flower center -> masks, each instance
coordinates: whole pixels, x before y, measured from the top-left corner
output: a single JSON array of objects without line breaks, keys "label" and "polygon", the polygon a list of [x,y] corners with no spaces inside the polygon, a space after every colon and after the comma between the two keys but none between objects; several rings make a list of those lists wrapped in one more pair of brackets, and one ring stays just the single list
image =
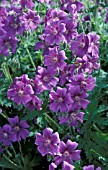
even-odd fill
[{"label": "flower center", "polygon": [[58,100],[59,103],[63,102],[63,98],[61,97],[59,97]]},{"label": "flower center", "polygon": [[19,26],[16,24],[11,24],[11,27],[16,28]]},{"label": "flower center", "polygon": [[7,46],[11,45],[9,43],[9,42],[6,41],[5,44]]},{"label": "flower center", "polygon": [[18,96],[22,96],[23,92],[22,90],[19,90],[18,94],[20,95]]},{"label": "flower center", "polygon": [[68,30],[66,30],[65,34],[68,34]]},{"label": "flower center", "polygon": [[81,82],[81,87],[85,87],[86,86],[86,82],[84,81]]},{"label": "flower center", "polygon": [[6,133],[5,134],[4,132],[3,137],[5,140],[8,136],[8,134]]},{"label": "flower center", "polygon": [[75,113],[73,112],[70,114],[71,118],[74,118],[75,117]]},{"label": "flower center", "polygon": [[58,61],[58,57],[56,56],[57,57],[53,57],[53,62],[57,62]]},{"label": "flower center", "polygon": [[85,43],[83,42],[80,44],[83,49],[85,47]]},{"label": "flower center", "polygon": [[57,35],[58,31],[56,30],[54,30],[54,35]]},{"label": "flower center", "polygon": [[70,0],[72,4],[73,3],[77,1],[76,0]]},{"label": "flower center", "polygon": [[14,129],[15,131],[19,131],[20,130],[19,126],[15,126]]},{"label": "flower center", "polygon": [[43,79],[45,82],[49,82],[47,81],[49,80],[47,76],[44,76]]},{"label": "flower center", "polygon": [[64,154],[64,156],[67,156],[65,157],[69,156],[69,152],[67,151],[65,151]]},{"label": "flower center", "polygon": [[50,139],[46,139],[45,143],[43,144],[46,146],[50,144],[51,142],[51,140]]},{"label": "flower center", "polygon": [[92,41],[91,46],[94,46],[94,43]]},{"label": "flower center", "polygon": [[75,100],[77,101],[81,101],[80,100],[79,96],[75,96]]}]

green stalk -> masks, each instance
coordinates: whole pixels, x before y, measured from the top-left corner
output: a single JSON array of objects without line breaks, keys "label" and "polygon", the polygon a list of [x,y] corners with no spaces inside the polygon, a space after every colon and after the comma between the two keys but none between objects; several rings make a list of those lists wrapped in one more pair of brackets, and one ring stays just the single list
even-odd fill
[{"label": "green stalk", "polygon": [[20,166],[22,166],[19,160],[16,156],[17,155],[15,150],[12,144],[11,147],[15,156],[15,157],[17,160]]},{"label": "green stalk", "polygon": [[9,70],[8,66],[6,62],[5,61],[2,65],[3,71],[5,75],[9,80],[10,84],[11,85],[13,81],[10,73]]},{"label": "green stalk", "polygon": [[20,142],[18,142],[19,146],[19,148],[22,160],[24,165],[26,165],[24,163],[24,159],[21,146]]},{"label": "green stalk", "polygon": [[28,54],[30,61],[34,69],[36,70],[36,67],[32,58],[30,52],[28,48],[26,48],[26,50]]},{"label": "green stalk", "polygon": [[3,154],[3,156],[9,163],[15,167],[20,169],[22,167],[19,166],[8,158],[7,156]]},{"label": "green stalk", "polygon": [[53,124],[55,126],[59,129],[62,134],[63,132],[59,125],[46,113],[43,113],[43,115],[44,115],[46,120],[47,120],[49,124]]},{"label": "green stalk", "polygon": [[1,116],[7,120],[8,120],[8,116],[6,115],[2,112],[3,113],[0,113]]}]

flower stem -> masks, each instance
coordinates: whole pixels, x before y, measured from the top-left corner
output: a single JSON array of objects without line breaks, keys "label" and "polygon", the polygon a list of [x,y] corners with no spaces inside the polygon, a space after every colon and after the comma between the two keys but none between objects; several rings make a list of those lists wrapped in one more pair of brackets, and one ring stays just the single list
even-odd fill
[{"label": "flower stem", "polygon": [[9,163],[15,167],[20,169],[22,167],[19,166],[8,158],[7,156],[3,154],[3,156]]},{"label": "flower stem", "polygon": [[20,142],[18,142],[19,146],[19,148],[21,156],[23,163],[24,165],[24,159],[21,146]]},{"label": "flower stem", "polygon": [[11,147],[15,156],[15,157],[18,162],[20,166],[22,166],[21,163],[16,155],[17,155],[15,150],[13,146],[13,144]]},{"label": "flower stem", "polygon": [[26,50],[28,54],[30,61],[34,69],[36,70],[36,67],[32,58],[30,52],[28,48],[26,48]]},{"label": "flower stem", "polygon": [[9,80],[10,84],[11,85],[13,81],[10,73],[9,70],[8,64],[5,62],[2,64],[3,71],[5,75]]},{"label": "flower stem", "polygon": [[3,113],[0,113],[1,116],[7,120],[8,120],[8,116],[6,115],[2,112]]},{"label": "flower stem", "polygon": [[63,132],[59,125],[46,113],[43,113],[43,115],[44,115],[46,120],[47,120],[49,124],[53,124],[55,126],[59,129],[61,133]]}]

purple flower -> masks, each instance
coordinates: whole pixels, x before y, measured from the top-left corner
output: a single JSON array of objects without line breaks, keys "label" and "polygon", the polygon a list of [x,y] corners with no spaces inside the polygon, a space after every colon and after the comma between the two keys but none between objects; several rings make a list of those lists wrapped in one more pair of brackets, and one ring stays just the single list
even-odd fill
[{"label": "purple flower", "polygon": [[[84,165],[83,170],[94,170],[94,165],[87,165],[89,166],[85,166]],[[97,170],[101,170],[101,168],[99,167],[97,168],[95,169]]]},{"label": "purple flower", "polygon": [[15,83],[13,87],[9,87],[11,88],[9,89],[7,95],[9,100],[11,97],[11,101],[12,100],[19,105],[21,104],[21,101],[25,106],[31,99],[31,95],[35,93],[34,92],[31,85],[29,84],[25,85],[23,82],[19,81]]},{"label": "purple flower", "polygon": [[36,5],[31,1],[33,0],[20,0],[20,3],[23,8],[27,7],[27,8],[31,9]]},{"label": "purple flower", "polygon": [[44,20],[45,26],[46,28],[47,25],[51,25],[53,21],[59,21],[59,23],[64,23],[68,18],[67,13],[61,10],[58,10],[56,7],[54,10],[51,8],[47,10],[46,15]]},{"label": "purple flower", "polygon": [[4,147],[5,146],[9,146],[13,144],[11,143],[16,141],[16,137],[14,133],[13,134],[12,129],[10,125],[6,124],[0,129],[0,142],[3,142]]},{"label": "purple flower", "polygon": [[74,39],[71,44],[70,50],[72,50],[74,55],[81,57],[83,57],[87,52],[89,44],[89,40],[87,36],[84,35],[84,33],[82,33],[76,37],[76,42]]},{"label": "purple flower", "polygon": [[40,16],[35,14],[37,13],[36,12],[29,9],[28,10],[28,14],[27,14],[23,12],[23,15],[22,20],[24,24],[25,28],[25,29],[27,32],[30,28],[32,32],[36,29],[37,29],[38,26],[36,25],[39,24],[40,20]]},{"label": "purple flower", "polygon": [[108,7],[107,9],[106,13],[107,11],[106,15],[105,22],[108,23]]},{"label": "purple flower", "polygon": [[87,106],[90,102],[86,99],[88,96],[88,94],[83,91],[80,90],[82,89],[78,86],[73,87],[75,86],[69,86],[68,91],[70,94],[71,92],[71,96],[73,103],[72,103],[74,107],[81,107],[79,108],[83,107],[81,108],[86,109]]},{"label": "purple flower", "polygon": [[80,152],[82,151],[78,150],[74,150],[77,148],[78,144],[79,143],[73,142],[70,140],[69,139],[66,143],[66,144],[62,141],[60,142],[59,147],[59,155],[54,157],[56,158],[53,160],[55,160],[55,164],[58,165],[63,162],[65,161],[72,165],[73,164],[73,160],[77,161],[78,160],[80,159]]},{"label": "purple flower", "polygon": [[3,153],[4,149],[5,148],[0,147],[0,154]]},{"label": "purple flower", "polygon": [[77,35],[77,31],[75,29],[77,25],[77,23],[75,23],[71,20],[66,20],[65,25],[66,23],[65,28],[66,26],[66,30],[63,35],[64,35],[65,39],[66,44],[67,43],[71,43],[69,42]]},{"label": "purple flower", "polygon": [[49,166],[49,170],[53,170],[58,167],[54,164],[56,163],[51,163]]},{"label": "purple flower", "polygon": [[68,114],[61,117],[60,116],[58,117],[60,121],[59,123],[62,124],[67,123],[68,126],[72,126],[77,127],[78,126],[78,122],[83,123],[83,119],[84,113],[79,111],[79,107],[74,107],[76,106],[72,105],[68,112]]},{"label": "purple flower", "polygon": [[50,90],[52,86],[55,87],[56,87],[57,83],[59,80],[58,78],[54,77],[54,76],[56,72],[52,70],[52,71],[49,70],[42,67],[38,66],[36,72],[36,77],[40,85],[42,85],[42,88],[45,90]]},{"label": "purple flower", "polygon": [[67,64],[62,71],[59,72],[59,77],[61,86],[63,86],[66,82],[70,82],[70,80],[74,73],[74,68],[72,64]]},{"label": "purple flower", "polygon": [[30,127],[27,123],[26,120],[21,120],[19,123],[19,119],[18,116],[13,117],[15,118],[9,118],[8,120],[12,128],[12,132],[14,133],[16,137],[16,141],[21,141],[21,138],[24,139],[28,136],[30,132],[26,129]]},{"label": "purple flower", "polygon": [[37,0],[41,3],[45,3],[43,2],[49,3],[51,1],[49,0]]},{"label": "purple flower", "polygon": [[3,26],[3,29],[7,32],[8,36],[9,36],[14,39],[15,39],[16,35],[17,31],[19,35],[23,35],[22,34],[24,30],[24,27],[22,23],[21,22],[20,18],[18,17],[15,18],[14,14],[10,15],[12,16],[8,16],[4,23],[5,26]]},{"label": "purple flower", "polygon": [[90,15],[86,15],[82,20],[82,22],[90,21]]},{"label": "purple flower", "polygon": [[66,0],[67,4],[68,2],[67,8],[70,12],[71,14],[71,7],[73,4],[76,5],[78,13],[80,11],[84,5],[83,4],[83,3],[76,0]]},{"label": "purple flower", "polygon": [[51,71],[54,70],[58,69],[63,70],[66,65],[67,64],[63,61],[68,58],[65,56],[65,54],[64,50],[60,51],[57,49],[60,47],[55,47],[53,48],[49,48],[49,54],[48,55],[44,55],[44,66],[47,66]]},{"label": "purple flower", "polygon": [[89,44],[88,53],[90,53],[94,56],[98,56],[99,54],[99,39],[100,39],[99,35],[95,34],[97,33],[91,34],[93,33],[88,33],[88,35],[87,35],[89,39]]},{"label": "purple flower", "polygon": [[63,163],[62,169],[65,170],[74,170],[74,166],[65,161]]},{"label": "purple flower", "polygon": [[44,34],[45,36],[45,42],[49,43],[50,45],[54,45],[55,42],[57,45],[58,45],[66,39],[64,38],[63,34],[66,30],[65,25],[64,23],[60,23],[59,21],[53,21],[51,24],[46,26],[45,29],[43,36]]},{"label": "purple flower", "polygon": [[94,79],[90,74],[86,79],[83,73],[78,74],[74,75],[71,79],[71,85],[74,86],[79,85],[82,90],[85,90],[92,91],[95,86],[95,84],[94,84],[96,81],[95,77]]},{"label": "purple flower", "polygon": [[34,93],[35,94],[39,94],[44,91],[43,87],[40,85],[38,80],[35,76],[34,80],[33,78],[30,83],[33,89]]},{"label": "purple flower", "polygon": [[98,70],[100,66],[100,64],[98,62],[99,57],[97,56],[93,56],[91,57],[90,55],[85,55],[83,58],[84,63],[85,61],[85,73],[87,73],[91,74],[94,70]]},{"label": "purple flower", "polygon": [[0,107],[0,113],[2,113],[2,109]]},{"label": "purple flower", "polygon": [[42,155],[43,156],[44,156],[49,153],[50,154],[54,154],[58,153],[58,145],[60,142],[59,136],[58,132],[53,133],[53,130],[50,128],[45,128],[43,131],[43,135],[39,134],[41,133],[36,133],[36,139],[35,144],[38,145],[38,150]]},{"label": "purple flower", "polygon": [[60,112],[67,112],[69,109],[69,104],[73,103],[72,102],[70,94],[68,93],[66,88],[62,88],[58,87],[57,88],[56,92],[52,90],[51,91],[49,95],[50,99],[50,110],[55,111],[53,112],[58,112],[60,109]]},{"label": "purple flower", "polygon": [[31,110],[32,111],[36,108],[38,110],[42,110],[41,106],[43,103],[44,102],[37,97],[38,96],[32,95],[31,96],[31,100],[28,102],[27,102],[25,106]]},{"label": "purple flower", "polygon": [[9,48],[10,46],[12,50],[12,54],[13,52],[15,54],[18,40],[16,39],[17,38],[13,39],[6,34],[6,35],[3,36],[0,40],[0,46],[1,54],[5,55],[6,56],[10,55],[9,54]]}]

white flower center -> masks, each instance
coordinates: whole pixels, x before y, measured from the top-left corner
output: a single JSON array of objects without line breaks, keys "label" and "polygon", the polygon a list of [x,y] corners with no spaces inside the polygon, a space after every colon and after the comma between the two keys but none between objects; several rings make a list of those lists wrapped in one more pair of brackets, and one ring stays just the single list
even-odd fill
[{"label": "white flower center", "polygon": [[67,151],[65,151],[64,154],[64,156],[67,156],[65,157],[69,156],[69,152]]},{"label": "white flower center", "polygon": [[44,76],[43,79],[45,82],[49,82],[47,81],[49,80],[47,76]]},{"label": "white flower center", "polygon": [[5,134],[4,132],[3,137],[5,140],[8,136],[8,134],[6,133]]},{"label": "white flower center", "polygon": [[61,97],[59,97],[58,100],[59,103],[63,102],[63,98]]},{"label": "white flower center", "polygon": [[75,96],[75,100],[77,101],[81,101],[80,100],[79,96]]}]

